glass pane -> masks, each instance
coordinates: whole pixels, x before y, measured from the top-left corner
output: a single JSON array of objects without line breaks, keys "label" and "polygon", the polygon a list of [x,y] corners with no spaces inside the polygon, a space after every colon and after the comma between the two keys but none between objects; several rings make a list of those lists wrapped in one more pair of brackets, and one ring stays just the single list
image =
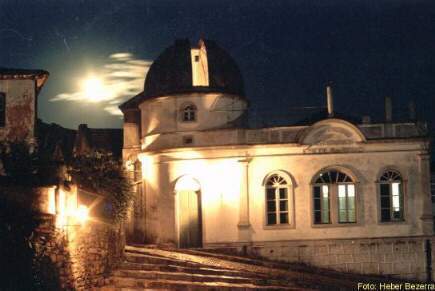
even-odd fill
[{"label": "glass pane", "polygon": [[345,210],[340,210],[339,213],[339,222],[347,222],[347,214]]},{"label": "glass pane", "polygon": [[346,197],[346,185],[338,185],[338,196],[339,198],[343,198]]},{"label": "glass pane", "polygon": [[322,188],[322,197],[324,198],[328,198],[329,191],[329,187],[327,185],[323,185]]},{"label": "glass pane", "polygon": [[393,211],[400,211],[400,201],[399,196],[394,196],[392,197]]},{"label": "glass pane", "polygon": [[333,171],[329,172],[330,174],[331,181],[332,183],[336,183],[338,174],[336,171]]},{"label": "glass pane", "polygon": [[347,193],[348,197],[355,197],[355,185],[351,184],[348,184],[347,187]]},{"label": "glass pane", "polygon": [[315,186],[313,190],[314,199],[315,198],[320,198],[320,186]]},{"label": "glass pane", "polygon": [[275,200],[275,189],[273,188],[268,188],[266,189],[267,195],[267,200]]},{"label": "glass pane", "polygon": [[323,211],[322,214],[322,223],[329,223],[329,211]]},{"label": "glass pane", "polygon": [[355,211],[353,210],[348,210],[348,222],[356,222],[355,213]]},{"label": "glass pane", "polygon": [[276,205],[275,201],[268,201],[267,204],[267,212],[275,212],[276,210]]},{"label": "glass pane", "polygon": [[347,206],[349,210],[354,210],[355,208],[355,198],[353,197],[348,197],[347,201],[347,203],[348,201]]},{"label": "glass pane", "polygon": [[380,184],[380,195],[383,196],[389,196],[390,192],[390,189],[389,184]]},{"label": "glass pane", "polygon": [[280,187],[279,192],[280,199],[287,199],[287,188],[281,188]]},{"label": "glass pane", "polygon": [[314,214],[314,222],[317,224],[321,223],[321,212],[319,211],[315,211]]},{"label": "glass pane", "polygon": [[346,205],[346,198],[344,197],[340,197],[338,198],[339,210],[345,210],[347,208]]},{"label": "glass pane", "polygon": [[389,221],[391,220],[390,215],[390,210],[389,208],[387,209],[382,209],[381,212],[381,221]]},{"label": "glass pane", "polygon": [[314,199],[314,210],[319,211],[321,210],[321,200],[319,199]]},{"label": "glass pane", "polygon": [[283,211],[288,211],[288,204],[287,200],[283,200],[285,201],[280,201],[279,203],[280,207],[279,205],[280,209],[278,210]]},{"label": "glass pane", "polygon": [[381,199],[381,208],[388,208],[389,210],[390,206],[390,197],[388,196],[382,196]]},{"label": "glass pane", "polygon": [[402,212],[400,211],[393,211],[393,218],[398,220],[402,219]]},{"label": "glass pane", "polygon": [[346,178],[346,175],[344,173],[340,172],[338,174],[338,182],[345,182]]},{"label": "glass pane", "polygon": [[288,213],[281,213],[280,216],[280,224],[287,224],[288,222]]},{"label": "glass pane", "polygon": [[398,196],[400,194],[399,187],[400,183],[396,182],[395,182],[393,183],[392,184],[392,195],[394,196]]},{"label": "glass pane", "polygon": [[269,225],[276,224],[276,214],[274,213],[272,214],[268,214],[267,224]]}]

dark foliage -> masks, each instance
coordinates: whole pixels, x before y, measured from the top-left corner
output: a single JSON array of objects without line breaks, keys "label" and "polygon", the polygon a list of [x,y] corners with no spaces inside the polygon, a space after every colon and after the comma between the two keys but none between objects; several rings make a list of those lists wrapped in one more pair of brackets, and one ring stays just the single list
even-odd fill
[{"label": "dark foliage", "polygon": [[133,196],[131,183],[125,174],[122,164],[122,162],[115,158],[111,153],[98,151],[82,156],[78,156],[73,159],[69,168],[69,174],[71,175],[74,182],[81,186],[89,189],[105,197],[109,202],[111,206],[111,218],[116,221],[117,221],[125,217],[129,204],[131,201]]}]

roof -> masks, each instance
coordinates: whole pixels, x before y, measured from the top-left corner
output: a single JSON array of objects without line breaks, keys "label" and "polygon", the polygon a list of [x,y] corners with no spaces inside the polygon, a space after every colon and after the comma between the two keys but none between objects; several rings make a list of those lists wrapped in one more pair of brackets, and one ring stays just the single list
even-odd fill
[{"label": "roof", "polygon": [[144,91],[119,106],[123,110],[134,108],[140,103],[145,100],[157,97],[187,93],[203,92],[212,93],[225,93],[245,97],[243,81],[239,68],[233,58],[223,49],[214,42],[210,40],[200,40],[199,49],[204,45],[207,55],[209,86],[193,86],[192,73],[191,44],[186,38],[182,40],[176,40],[174,44],[163,51],[152,64],[147,74],[144,85]]},{"label": "roof", "polygon": [[49,74],[49,72],[44,70],[30,69],[24,69],[10,68],[0,67],[0,80],[2,79],[6,80],[11,79],[29,79],[36,80],[37,82],[37,87],[38,91],[40,90],[48,78]]}]

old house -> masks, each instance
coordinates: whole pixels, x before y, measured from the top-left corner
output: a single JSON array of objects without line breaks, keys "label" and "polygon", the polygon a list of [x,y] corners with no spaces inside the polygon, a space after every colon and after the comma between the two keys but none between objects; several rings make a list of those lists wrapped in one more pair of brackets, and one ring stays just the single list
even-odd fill
[{"label": "old house", "polygon": [[328,112],[322,118],[295,125],[261,128],[249,128],[244,122],[250,97],[245,95],[242,76],[233,58],[215,43],[208,40],[201,40],[197,46],[186,40],[180,40],[162,52],[152,65],[145,79],[143,91],[120,106],[124,116],[124,134],[123,157],[127,167],[135,173],[136,195],[134,211],[129,226],[129,231],[136,242],[143,243],[172,244],[182,248],[197,247],[227,249],[234,249],[277,260],[294,261],[351,272],[393,275],[409,278],[427,278],[425,244],[431,241],[433,229],[430,188],[429,147],[425,126],[412,121],[397,123],[392,118],[391,99],[386,99],[385,120],[376,123],[351,121],[341,118],[334,112],[332,91],[328,89]]},{"label": "old house", "polygon": [[0,68],[0,140],[6,140],[10,141],[19,140],[25,140],[28,142],[34,142],[37,119],[37,98],[39,93],[46,81],[49,75],[48,71],[38,70]]}]

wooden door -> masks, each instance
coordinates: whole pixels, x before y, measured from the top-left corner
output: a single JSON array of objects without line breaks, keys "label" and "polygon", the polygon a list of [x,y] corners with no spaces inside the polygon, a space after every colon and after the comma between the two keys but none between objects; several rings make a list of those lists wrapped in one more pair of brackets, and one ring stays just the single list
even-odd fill
[{"label": "wooden door", "polygon": [[202,243],[201,225],[200,202],[199,192],[188,190],[178,191],[179,203],[179,207],[178,211],[179,219],[179,244],[180,248],[201,247]]}]

